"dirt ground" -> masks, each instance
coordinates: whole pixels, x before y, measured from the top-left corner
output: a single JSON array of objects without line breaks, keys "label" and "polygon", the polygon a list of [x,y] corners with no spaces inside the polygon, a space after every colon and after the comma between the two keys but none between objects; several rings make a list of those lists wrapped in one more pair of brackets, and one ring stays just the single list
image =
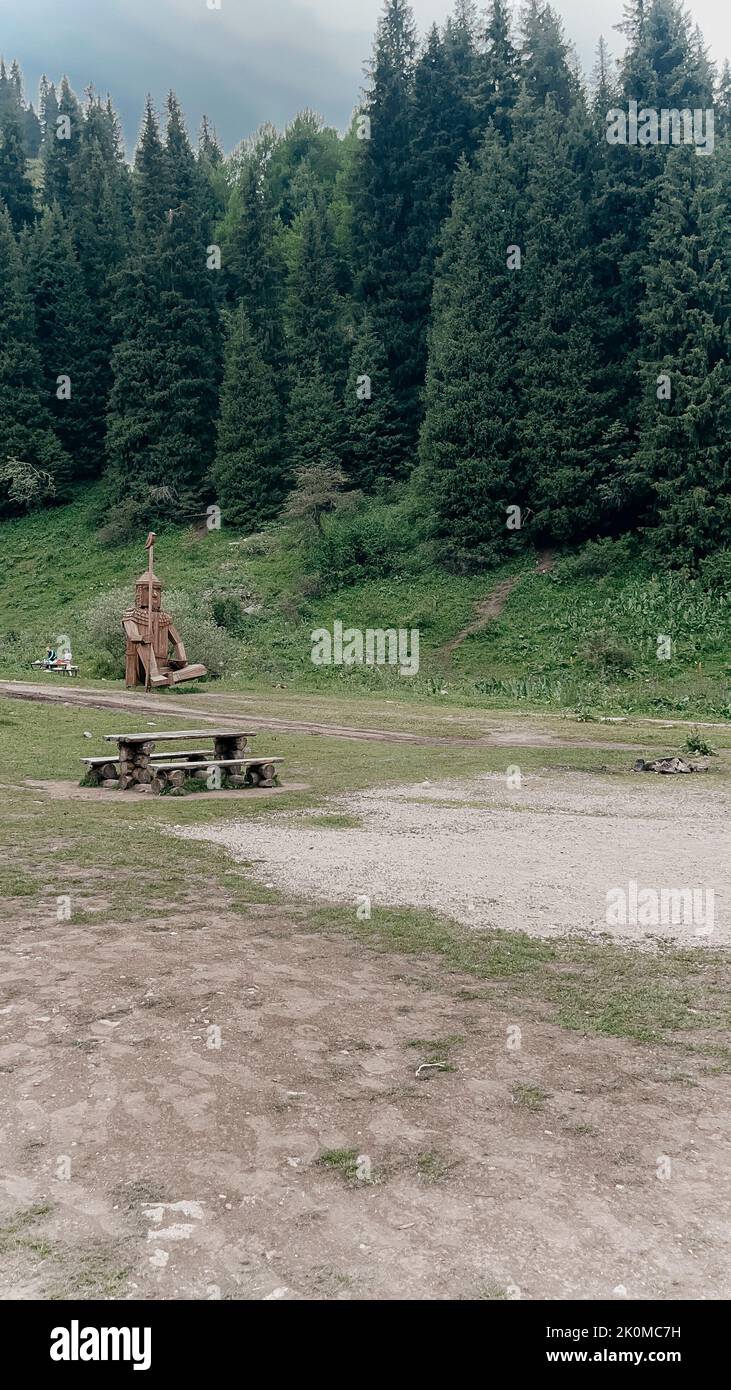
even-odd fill
[{"label": "dirt ground", "polygon": [[[323,901],[440,907],[476,931],[491,924],[548,936],[606,932],[605,895],[611,885],[714,887],[716,927],[710,940],[674,934],[704,966],[729,933],[728,794],[725,776],[662,778],[561,771],[524,775],[518,788],[496,774],[347,793],[303,813],[278,805],[241,828],[236,800],[226,821],[186,827],[247,862],[246,876],[281,888],[286,906],[233,900],[218,876],[192,893],[184,877],[173,911],[151,902],[148,916],[114,917],[107,869],[83,869],[84,893],[71,921],[56,921],[57,860],[46,899],[0,898],[0,1298],[173,1299],[722,1299],[731,1295],[728,1068],[709,1025],[692,1036],[708,1046],[629,1041],[548,1022],[556,1011],[517,977],[483,978],[455,970],[437,955],[398,954],[364,935],[317,929],[312,907]],[[479,712],[459,720],[465,743],[539,748],[561,741],[554,721],[496,719]],[[305,722],[280,704],[267,727],[441,745],[434,734]],[[55,808],[106,795],[57,782],[31,784]],[[143,700],[63,689],[64,702],[146,710]],[[224,697],[156,711],[220,721]],[[146,846],[164,865],[169,821],[146,821]],[[563,969],[581,983],[571,942]],[[630,938],[654,951],[657,931]],[[705,1013],[716,1011],[716,984]]]},{"label": "dirt ground", "polygon": [[[731,945],[731,861],[728,854],[731,794],[708,776],[614,778],[579,772],[539,776],[520,775],[518,765],[512,779],[500,774],[360,792],[330,799],[326,810],[360,821],[347,830],[313,825],[311,814],[290,814],[259,824],[234,820],[180,830],[185,837],[216,842],[252,865],[251,873],[273,881],[282,890],[325,901],[355,904],[361,894],[378,904],[437,909],[474,930],[497,927],[546,937],[574,932],[642,944],[664,938],[693,947]],[[701,892],[698,915],[677,911],[643,925],[631,922],[630,880],[640,889],[684,888]],[[607,921],[607,893],[613,889],[625,890],[628,919]],[[703,911],[713,892],[712,920]]]},{"label": "dirt ground", "polygon": [[[312,1299],[597,1298],[721,1298],[731,1293],[728,1211],[728,1083],[691,1058],[680,1073],[667,1048],[579,1036],[539,1020],[530,1001],[509,1005],[503,983],[478,983],[433,961],[376,951],[349,937],[311,933],[302,914],[253,907],[245,919],[226,911],[212,887],[210,902],[194,902],[187,913],[137,926],[56,924],[52,914],[5,923],[0,954],[4,994],[0,1016],[1,1144],[0,1293],[5,1297]],[[433,1054],[437,1039],[448,1066],[417,1071]]]}]

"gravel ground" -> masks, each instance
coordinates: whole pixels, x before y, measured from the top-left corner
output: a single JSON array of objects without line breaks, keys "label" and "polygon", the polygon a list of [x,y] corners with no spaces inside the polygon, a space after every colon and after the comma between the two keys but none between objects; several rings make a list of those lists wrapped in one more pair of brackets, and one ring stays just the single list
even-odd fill
[{"label": "gravel ground", "polygon": [[[234,820],[215,827],[175,827],[175,835],[222,844],[260,880],[307,899],[356,905],[364,894],[376,906],[434,908],[475,929],[500,928],[543,936],[578,934],[644,944],[661,938],[692,946],[728,946],[731,942],[731,881],[728,826],[731,796],[711,777],[641,777],[631,780],[571,773],[522,777],[520,787],[508,786],[505,775],[487,774],[475,778],[378,789],[331,799],[320,814],[359,817],[359,827],[334,828],[313,823],[313,813],[283,813],[258,822]],[[661,891],[697,890],[693,911],[661,909]],[[625,894],[626,914],[623,922],[620,890]]]}]

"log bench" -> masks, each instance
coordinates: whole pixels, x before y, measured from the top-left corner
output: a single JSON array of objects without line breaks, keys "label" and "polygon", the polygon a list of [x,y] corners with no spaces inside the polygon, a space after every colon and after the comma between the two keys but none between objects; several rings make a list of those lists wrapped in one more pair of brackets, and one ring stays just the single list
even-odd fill
[{"label": "log bench", "polygon": [[[249,732],[228,728],[212,730],[192,730],[131,735],[105,735],[105,739],[118,744],[118,754],[83,758],[89,780],[105,787],[159,794],[167,790],[181,792],[188,778],[206,777],[212,768],[217,768],[226,779],[225,787],[261,786],[268,787],[274,786],[277,776],[277,766],[284,759],[268,755],[252,755],[247,745]],[[177,752],[155,752],[155,741],[184,741],[212,736],[214,745],[211,753],[205,748],[184,748]]]}]

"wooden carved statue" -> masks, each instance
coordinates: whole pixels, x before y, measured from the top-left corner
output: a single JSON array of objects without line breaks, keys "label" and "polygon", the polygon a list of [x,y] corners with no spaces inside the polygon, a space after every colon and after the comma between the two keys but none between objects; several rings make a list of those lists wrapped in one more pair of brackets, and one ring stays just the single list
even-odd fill
[{"label": "wooden carved statue", "polygon": [[127,688],[143,685],[147,689],[157,686],[169,685],[206,675],[206,667],[197,663],[189,665],[183,643],[170,615],[161,608],[161,581],[154,575],[153,566],[155,533],[150,533],[145,543],[148,554],[148,569],[136,581],[134,605],[122,614],[122,623],[126,636],[126,664],[125,679]]}]

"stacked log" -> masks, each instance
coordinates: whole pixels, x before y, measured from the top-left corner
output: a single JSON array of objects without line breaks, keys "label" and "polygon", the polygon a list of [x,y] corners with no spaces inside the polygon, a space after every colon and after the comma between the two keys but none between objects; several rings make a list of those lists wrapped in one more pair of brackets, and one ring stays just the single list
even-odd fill
[{"label": "stacked log", "polygon": [[[234,736],[215,736],[214,743],[214,760],[245,759],[247,754],[247,739],[245,735]],[[241,771],[240,764],[230,766],[228,770],[230,774],[238,775]]]},{"label": "stacked log", "polygon": [[148,785],[152,780],[153,775],[149,766],[149,754],[154,750],[154,742],[150,741],[139,744],[121,744],[119,755],[119,785],[121,789],[125,790],[142,785]]}]

